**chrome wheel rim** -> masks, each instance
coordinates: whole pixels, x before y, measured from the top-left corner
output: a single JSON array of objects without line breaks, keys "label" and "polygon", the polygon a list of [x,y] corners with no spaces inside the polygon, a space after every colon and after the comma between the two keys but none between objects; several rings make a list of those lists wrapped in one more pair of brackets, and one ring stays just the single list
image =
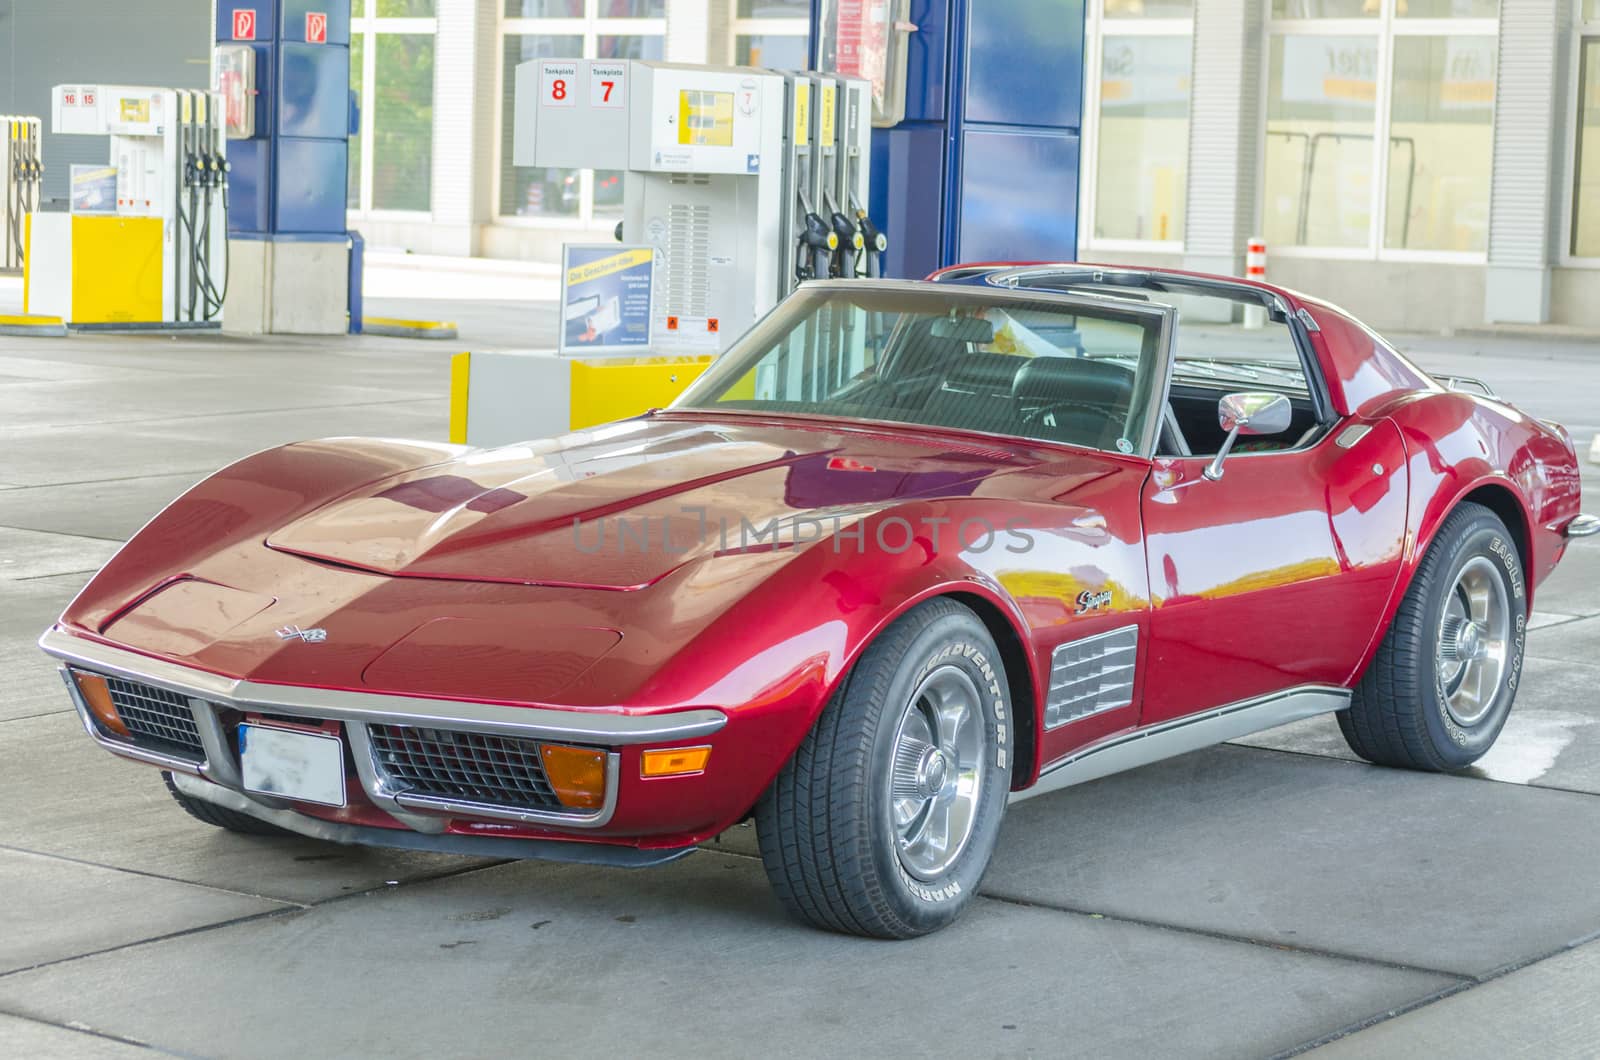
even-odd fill
[{"label": "chrome wheel rim", "polygon": [[1459,726],[1472,726],[1487,714],[1497,698],[1509,655],[1511,620],[1506,588],[1492,560],[1480,555],[1468,561],[1459,572],[1443,609],[1437,643],[1437,662],[1440,685],[1448,714]]},{"label": "chrome wheel rim", "polygon": [[897,856],[907,872],[929,882],[944,873],[962,853],[974,829],[986,764],[982,703],[976,683],[960,667],[946,664],[926,675],[902,711],[896,726],[889,782],[891,819]]}]

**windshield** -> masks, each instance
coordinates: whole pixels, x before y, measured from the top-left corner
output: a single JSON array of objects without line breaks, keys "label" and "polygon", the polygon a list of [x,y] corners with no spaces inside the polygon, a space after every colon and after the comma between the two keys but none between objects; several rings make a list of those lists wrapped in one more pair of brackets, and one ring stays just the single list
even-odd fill
[{"label": "windshield", "polygon": [[1153,392],[1160,386],[1163,311],[1149,306],[936,286],[879,286],[854,282],[804,287],[726,353],[672,407],[816,415],[953,428],[1069,444],[1129,454],[1147,452]]}]

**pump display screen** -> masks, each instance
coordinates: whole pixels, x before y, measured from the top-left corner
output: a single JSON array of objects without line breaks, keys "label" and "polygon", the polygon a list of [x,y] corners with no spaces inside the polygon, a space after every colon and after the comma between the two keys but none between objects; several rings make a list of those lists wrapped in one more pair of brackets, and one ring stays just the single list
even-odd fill
[{"label": "pump display screen", "polygon": [[734,93],[693,90],[682,90],[679,94],[679,124],[678,141],[680,145],[729,147],[733,145]]}]

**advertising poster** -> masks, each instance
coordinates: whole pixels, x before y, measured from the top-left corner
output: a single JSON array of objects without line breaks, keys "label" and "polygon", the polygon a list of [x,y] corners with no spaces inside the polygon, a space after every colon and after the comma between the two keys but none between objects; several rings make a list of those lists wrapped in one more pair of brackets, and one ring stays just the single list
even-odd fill
[{"label": "advertising poster", "polygon": [[562,293],[563,323],[558,351],[563,354],[618,353],[645,353],[651,344],[655,252],[653,247],[610,244],[586,245],[565,244]]},{"label": "advertising poster", "polygon": [[77,215],[102,215],[115,214],[117,210],[117,182],[118,170],[114,167],[95,165],[72,164],[70,168],[70,213]]}]

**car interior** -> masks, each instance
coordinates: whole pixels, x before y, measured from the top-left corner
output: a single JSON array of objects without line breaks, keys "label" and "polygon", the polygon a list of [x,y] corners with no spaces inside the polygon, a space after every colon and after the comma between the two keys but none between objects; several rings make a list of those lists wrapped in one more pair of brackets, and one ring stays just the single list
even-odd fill
[{"label": "car interior", "polygon": [[[1070,444],[1129,454],[1139,452],[1161,338],[1156,318],[1147,313],[1086,311],[1042,301],[956,311],[944,315],[860,306],[808,318],[772,346],[751,374],[752,383],[716,398],[717,404],[763,410],[786,409],[933,425]],[[1267,392],[1284,396],[1293,408],[1291,427],[1279,435],[1239,437],[1232,452],[1272,452],[1303,447],[1323,432],[1290,324],[1275,300],[1265,307],[1255,291],[1188,287],[1160,278],[1158,290],[1111,283],[1029,284],[1097,298],[1172,306],[1178,314],[1173,371],[1157,430],[1156,455],[1208,457],[1220,451],[1227,437],[1219,422],[1219,403],[1230,393]],[[1241,302],[1265,313],[1254,328],[1237,323]]]},{"label": "car interior", "polygon": [[995,341],[993,324],[978,318],[910,321],[883,369],[838,395],[851,405],[869,405],[908,413],[905,418],[936,425],[1042,439],[1114,451],[1132,451],[1125,437],[1134,400],[1136,375],[1133,362],[1076,357],[1030,357],[1009,355],[985,349]]},{"label": "car interior", "polygon": [[[1124,437],[1135,392],[1134,360],[1123,356],[1017,357],[982,350],[990,339],[941,337],[932,333],[935,322],[922,321],[912,326],[921,333],[907,338],[902,356],[851,396],[851,400],[919,410],[918,420],[935,424],[1030,437],[1117,451]],[[1242,391],[1268,391],[1284,395],[1295,409],[1291,428],[1281,435],[1241,438],[1233,447],[1235,452],[1261,452],[1299,448],[1321,432],[1299,364],[1248,363],[1183,357],[1180,350],[1159,434],[1157,454],[1171,456],[1210,456],[1219,451],[1226,436],[1218,420],[1218,404],[1226,394]],[[1284,328],[1283,342],[1292,341]]]},{"label": "car interior", "polygon": [[[1220,451],[1226,437],[1218,418],[1218,404],[1227,394],[1245,391],[1282,394],[1294,408],[1290,429],[1278,435],[1241,437],[1232,452],[1269,452],[1302,448],[1321,436],[1327,426],[1319,421],[1289,322],[1276,300],[1263,300],[1252,287],[1188,283],[1179,278],[1113,270],[1094,269],[1044,275],[1021,282],[1019,286],[1169,305],[1178,310],[1179,322],[1174,339],[1174,368],[1157,447],[1158,456],[1211,456]],[[1240,328],[1233,323],[1252,308],[1260,312],[1259,328]]]}]

